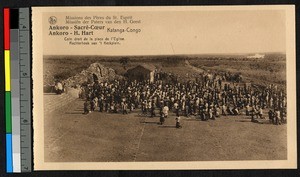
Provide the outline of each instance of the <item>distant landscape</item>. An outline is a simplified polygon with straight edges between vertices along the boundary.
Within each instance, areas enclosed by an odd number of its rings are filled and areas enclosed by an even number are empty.
[[[172,73],[184,79],[193,79],[192,75],[195,75],[195,71],[191,69],[187,66],[187,63],[192,66],[208,72],[223,72],[240,73],[242,76],[244,81],[254,83],[260,85],[276,84],[284,88],[286,84],[286,58],[285,54],[279,53],[266,53],[263,58],[250,58],[250,56],[255,54],[218,54],[214,55],[210,54],[200,55],[176,55],[154,56],[71,56],[73,55],[65,56],[44,56],[44,85],[53,85],[55,80],[63,80],[75,75],[88,67],[93,63],[97,62],[105,66],[115,70],[116,74],[123,75],[128,69],[136,66],[141,63],[147,63],[152,64],[163,71]],[[129,61],[125,65],[121,64],[120,60],[125,58]]]

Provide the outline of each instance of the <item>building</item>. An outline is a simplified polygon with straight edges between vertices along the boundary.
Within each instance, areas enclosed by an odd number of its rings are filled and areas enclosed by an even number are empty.
[[[256,55],[249,56],[246,58],[253,59],[262,59],[266,56],[263,54],[254,54]]]
[[[139,64],[139,65],[135,67],[128,70],[126,74],[126,75],[129,79],[130,80],[135,80],[139,81],[150,80],[151,83],[155,82],[154,81],[154,76],[156,68],[154,65],[150,64]]]

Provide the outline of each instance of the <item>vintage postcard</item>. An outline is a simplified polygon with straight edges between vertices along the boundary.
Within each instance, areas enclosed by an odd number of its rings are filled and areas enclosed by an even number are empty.
[[[34,141],[34,170],[121,170],[226,169],[291,169],[297,167],[296,116],[295,27],[295,7],[291,5],[276,5],[272,6],[221,6],[147,7],[32,7],[32,30],[33,60],[32,64]]]

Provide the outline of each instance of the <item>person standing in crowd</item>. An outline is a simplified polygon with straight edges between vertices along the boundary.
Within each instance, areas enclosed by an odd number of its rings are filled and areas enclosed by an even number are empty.
[[[259,115],[260,119],[263,119],[263,111],[262,107],[259,107]]]
[[[163,125],[165,121],[165,118],[163,113],[161,113],[160,116],[160,125]]]
[[[95,111],[95,110],[98,106],[98,97],[94,97],[93,100],[93,110],[91,111]]]
[[[274,114],[272,110],[270,109],[268,113],[270,123],[274,124],[275,123],[274,118]]]
[[[166,104],[163,108],[163,113],[165,118],[167,118],[169,113],[169,108]]]
[[[98,100],[99,112],[103,112],[103,103],[101,98],[100,96]]]
[[[255,118],[254,117],[256,113],[255,107],[253,106],[252,105],[251,116],[251,122],[255,122]]]
[[[55,85],[55,88],[56,94],[62,94],[64,89],[63,86],[63,84],[61,82],[57,81]]]
[[[215,117],[218,117],[216,118],[220,117],[220,109],[218,105],[217,104],[214,108],[214,113]]]
[[[227,73],[217,73],[205,72],[200,75],[191,75],[191,77],[196,77],[196,81],[192,80],[186,81],[180,81],[171,73],[155,73],[162,80],[156,80],[153,82],[145,81],[130,81],[126,79],[114,80],[85,84],[80,86],[83,94],[82,98],[86,99],[88,107],[84,106],[84,112],[94,110],[98,107],[100,112],[104,111],[109,112],[127,114],[127,107],[131,111],[134,109],[141,109],[142,115],[146,115],[149,111],[151,117],[155,117],[155,108],[158,107],[165,118],[169,115],[169,110],[174,110],[176,117],[180,117],[180,113],[188,117],[193,116],[199,117],[203,120],[212,119],[219,116],[234,115],[239,115],[242,111],[246,110],[246,116],[251,116],[252,120],[263,117],[263,111],[267,111],[272,109],[280,111],[278,121],[275,115],[277,111],[273,112],[273,117],[275,124],[283,123],[286,110],[286,94],[275,85],[264,87],[258,87],[250,85],[236,83],[232,81],[233,74]],[[220,104],[220,109],[221,115],[218,110]],[[170,78],[165,80],[163,78]]]
[[[175,127],[178,128],[182,128],[182,125],[180,123],[180,117],[178,115],[175,120],[176,120],[176,124]]]
[[[246,116],[249,116],[250,114],[250,107],[248,103],[246,106]]]
[[[89,112],[89,105],[87,99],[84,103],[84,114],[88,114]]]
[[[135,110],[135,105],[132,101],[132,103],[130,103],[129,107],[130,105],[130,113],[133,112],[134,108]]]
[[[151,114],[150,117],[155,117],[156,116],[155,111],[155,105],[154,101],[150,102],[151,103],[150,107],[151,106],[150,110]]]
[[[113,100],[110,104],[110,112],[112,113],[116,113],[116,111],[115,102]]]
[[[279,109],[276,109],[275,112],[275,119],[276,125],[281,125],[280,114],[280,113]]]
[[[222,107],[222,115],[225,116],[226,116],[226,111],[227,109],[225,104],[223,104]]]
[[[213,114],[213,108],[211,105],[208,110],[209,119],[215,120],[215,118]]]
[[[179,105],[177,101],[175,101],[174,105],[175,113],[178,118],[179,115]]]
[[[145,99],[142,104],[142,115],[147,115],[147,102]]]
[[[122,114],[128,114],[127,109],[127,105],[126,101],[122,101],[121,105],[122,109]]]
[[[281,109],[280,114],[280,119],[282,124],[285,124],[286,123],[286,119],[284,117],[284,113],[283,109]]]

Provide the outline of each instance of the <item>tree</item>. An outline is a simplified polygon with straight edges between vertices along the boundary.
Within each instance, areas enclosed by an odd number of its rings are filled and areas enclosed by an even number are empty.
[[[120,60],[120,62],[122,65],[124,69],[125,71],[126,69],[127,65],[129,61],[129,58],[127,57],[122,57]]]

